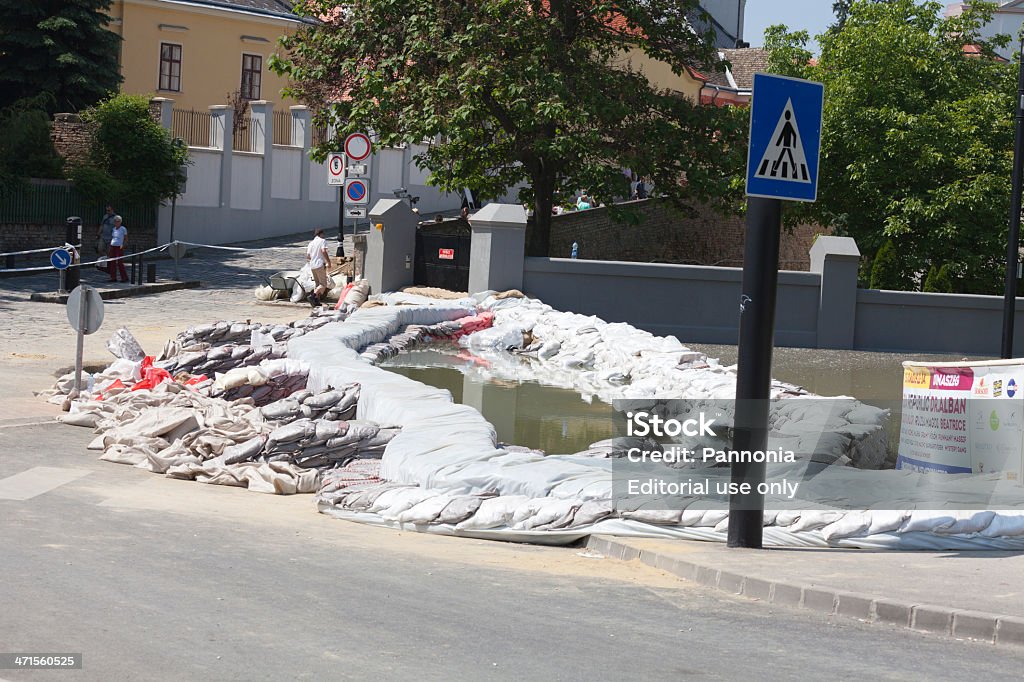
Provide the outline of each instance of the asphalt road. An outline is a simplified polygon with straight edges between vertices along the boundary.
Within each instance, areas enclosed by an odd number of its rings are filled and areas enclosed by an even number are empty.
[[[581,556],[579,548],[542,548],[404,533],[339,521],[315,513],[309,495],[285,498],[168,479],[129,467],[99,461],[84,447],[93,435],[86,429],[54,424],[19,426],[0,423],[0,499],[38,491],[39,483],[12,484],[9,476],[46,466],[80,477],[24,500],[0,500],[0,652],[82,652],[83,670],[46,671],[0,670],[3,680],[230,680],[341,679],[422,680],[489,679],[543,680],[708,679],[989,679],[1019,677],[1024,652],[816,616],[713,594],[642,565]]]

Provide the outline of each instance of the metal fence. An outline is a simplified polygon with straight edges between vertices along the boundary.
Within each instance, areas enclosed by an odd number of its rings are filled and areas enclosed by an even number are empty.
[[[179,109],[172,109],[172,132],[175,137],[179,137],[191,146],[210,147],[210,135],[212,117],[209,111],[203,111]]]
[[[291,112],[287,110],[275,110],[273,113],[274,118],[273,135],[273,144],[278,145],[292,145],[292,119]]]
[[[315,146],[321,145],[330,140],[327,126],[314,124],[312,130],[312,145]]]
[[[253,152],[255,148],[254,140],[255,124],[250,114],[246,114],[235,117],[233,128],[233,150],[240,152]]]
[[[33,182],[23,188],[16,188],[0,196],[0,223],[41,224],[63,225],[68,216],[80,216],[86,225],[98,224],[105,205],[104,201],[92,200],[82,196],[70,182],[58,181]],[[123,204],[115,202],[113,206],[116,212],[122,216],[127,227],[151,228],[156,226],[156,206],[136,204]]]

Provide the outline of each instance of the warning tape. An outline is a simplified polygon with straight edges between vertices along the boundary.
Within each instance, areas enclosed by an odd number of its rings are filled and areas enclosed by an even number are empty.
[[[24,255],[36,253],[51,252],[56,249],[68,247],[70,245],[66,244],[62,246],[37,249],[0,253],[0,257],[3,257],[17,255]],[[82,248],[82,244],[78,244],[72,248],[80,249]]]
[[[136,256],[159,251],[164,251],[176,244],[201,248],[239,252],[284,251],[295,252],[296,247],[274,247],[252,248],[230,247],[195,243],[176,240],[146,250],[119,256],[118,260],[122,260]],[[21,268],[0,269],[0,273],[31,272],[38,272],[56,270],[52,265]],[[68,248],[81,249],[81,243],[74,248],[69,244],[57,247],[4,254],[0,254],[0,256],[47,252],[51,252],[57,249]],[[94,265],[112,260],[104,257],[93,261],[78,263],[71,267],[82,267]],[[335,239],[326,241],[341,241]]]

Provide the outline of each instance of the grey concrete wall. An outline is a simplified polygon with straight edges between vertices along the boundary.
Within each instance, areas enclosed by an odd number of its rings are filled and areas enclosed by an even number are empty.
[[[524,291],[559,309],[596,316],[611,322],[625,322],[659,335],[675,335],[685,343],[737,343],[738,334],[741,269],[733,268],[539,258],[526,258],[524,272]],[[816,347],[821,275],[783,270],[779,276],[776,323],[776,343],[783,346]]]
[[[1002,297],[856,289],[856,277],[850,277],[847,245],[837,243],[840,263],[828,265],[829,257],[823,257],[822,274],[780,271],[777,305],[775,343],[780,346],[920,353],[938,353],[968,356],[998,356],[1002,321]],[[685,343],[736,344],[738,336],[738,302],[742,270],[733,268],[536,258],[525,259],[524,291],[560,309],[598,317],[613,322],[626,322],[659,335],[675,335]],[[1015,358],[1024,356],[1024,297],[1017,302]]]
[[[1000,351],[1003,298],[990,296],[868,290],[857,290],[856,298],[855,348],[862,350],[919,352],[998,356]],[[1024,352],[1024,299],[1018,298],[1016,304],[1015,357],[1021,357]]]

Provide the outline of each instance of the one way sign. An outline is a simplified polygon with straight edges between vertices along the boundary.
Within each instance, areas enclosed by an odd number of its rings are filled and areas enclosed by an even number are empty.
[[[822,123],[823,85],[815,82],[780,76],[758,73],[754,77],[747,176],[747,194],[751,196],[811,202],[816,201]]]

